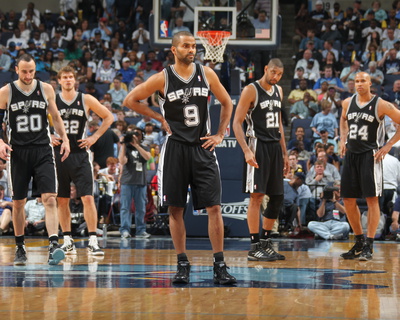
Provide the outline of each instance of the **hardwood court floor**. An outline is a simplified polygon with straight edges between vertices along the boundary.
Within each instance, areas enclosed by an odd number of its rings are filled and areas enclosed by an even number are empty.
[[[105,249],[105,259],[89,258],[86,253],[87,239],[77,239],[78,255],[74,258],[69,257],[57,266],[47,266],[47,240],[43,238],[27,238],[28,264],[24,267],[14,267],[12,262],[14,257],[14,239],[10,237],[0,237],[0,319],[94,319],[174,319],[178,320],[207,319],[216,320],[269,319],[273,320],[294,319],[400,319],[399,242],[376,242],[373,261],[364,262],[340,260],[339,254],[350,249],[349,241],[338,242],[318,241],[311,239],[280,239],[275,242],[280,252],[286,255],[286,261],[264,262],[248,262],[246,257],[249,244],[247,239],[227,239],[225,256],[231,272],[238,280],[238,285],[227,287],[216,285],[212,282],[211,254],[208,239],[188,238],[188,255],[192,264],[191,283],[185,286],[171,286],[170,279],[176,270],[176,259],[170,238],[158,236],[145,240],[110,238],[99,242]]]

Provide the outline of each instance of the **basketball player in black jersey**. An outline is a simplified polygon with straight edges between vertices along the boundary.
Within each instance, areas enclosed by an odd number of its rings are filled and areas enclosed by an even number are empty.
[[[169,206],[171,236],[178,256],[178,270],[173,279],[173,283],[189,283],[190,264],[186,255],[186,235],[183,215],[186,202],[188,188],[190,184],[194,209],[206,208],[209,216],[208,229],[214,255],[214,283],[229,284],[236,283],[236,279],[228,273],[223,254],[223,222],[221,212],[221,184],[218,165],[214,151],[215,147],[223,140],[225,130],[229,122],[233,108],[231,99],[212,69],[194,63],[196,48],[196,42],[192,34],[188,32],[179,32],[173,36],[171,50],[175,57],[175,64],[154,75],[130,92],[124,101],[124,105],[139,113],[149,116],[161,122],[168,135],[167,139],[162,150],[158,169],[159,195],[163,205]],[[208,98],[211,90],[221,104],[221,116],[218,131],[214,136],[210,134],[208,107]],[[146,104],[139,102],[150,96],[159,90],[162,115],[152,110]]]
[[[70,189],[71,181],[76,186],[77,196],[81,198],[84,208],[83,212],[89,233],[88,255],[100,256],[104,255],[104,251],[99,248],[96,232],[97,228],[97,211],[95,205],[93,193],[93,183],[94,183],[92,163],[90,155],[90,148],[107,129],[109,128],[113,121],[113,115],[107,108],[100,104],[98,100],[89,94],[83,94],[75,91],[75,84],[76,78],[74,69],[67,65],[58,72],[58,81],[61,87],[61,93],[56,95],[56,102],[60,115],[63,120],[66,132],[69,139],[71,152],[68,158],[62,162],[60,157],[56,151],[57,174],[59,185],[58,197],[57,198],[59,207],[58,212],[60,223],[64,236],[64,243],[62,248],[68,256],[76,254],[76,250],[71,233],[71,214],[69,206],[70,196]],[[91,136],[86,136],[87,128],[87,122],[90,110],[94,112],[102,119],[102,123],[97,131]],[[60,137],[53,137],[53,144],[57,152],[62,141]]]
[[[384,118],[387,114],[395,123],[400,123],[400,111],[391,104],[370,93],[371,81],[369,74],[360,71],[355,77],[356,94],[344,100],[342,104],[343,111],[340,120],[340,155],[345,156],[341,182],[341,193],[349,222],[355,234],[356,242],[349,251],[340,255],[345,259],[357,259],[364,261],[372,259],[373,249],[373,242],[380,217],[379,197],[383,191],[383,177],[382,160],[392,147],[400,138],[400,129],[384,146]],[[368,206],[368,224],[366,241],[364,238],[359,209],[356,203],[356,198],[365,198]]]
[[[55,102],[55,94],[53,89],[50,85],[34,79],[36,66],[33,57],[28,54],[24,54],[17,59],[16,66],[17,80],[0,89],[0,123],[3,122],[4,112],[7,108],[7,120],[9,145],[0,139],[0,158],[8,160],[11,179],[11,187],[13,195],[13,224],[17,248],[14,261],[14,265],[25,265],[27,260],[24,242],[25,215],[24,208],[28,192],[29,182],[33,177],[32,197],[41,196],[46,211],[46,226],[50,242],[48,263],[54,265],[64,258],[64,252],[58,245],[57,191],[56,171],[51,143],[47,112],[52,116],[55,129],[58,134],[63,140],[59,151],[62,162],[68,157],[70,150],[68,138],[66,134],[63,122],[58,112]],[[4,137],[1,131],[0,137]]]
[[[277,85],[283,74],[283,63],[278,59],[272,59],[264,69],[264,74],[262,78],[244,88],[238,104],[233,122],[233,128],[236,138],[244,153],[246,164],[244,179],[244,192],[250,192],[250,200],[247,214],[247,218],[251,242],[251,249],[248,253],[248,261],[267,261],[284,260],[285,256],[278,253],[273,249],[271,239],[271,231],[282,207],[284,190],[283,183],[284,170],[289,170],[284,133],[281,116],[282,88]],[[264,213],[261,240],[259,235],[260,225],[260,206],[266,193],[269,197],[268,206]],[[247,123],[246,135],[249,141],[246,141],[242,126],[245,119]]]

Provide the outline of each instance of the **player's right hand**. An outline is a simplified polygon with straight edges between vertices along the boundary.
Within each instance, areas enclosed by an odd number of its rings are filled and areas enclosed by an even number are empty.
[[[256,168],[260,168],[259,167],[254,154],[251,150],[249,150],[245,152],[245,157],[246,163]]]
[[[9,152],[13,151],[12,150],[12,148],[2,140],[1,139],[0,146],[0,158],[4,159],[4,160],[8,161],[10,157]]]
[[[63,140],[59,137],[53,134],[51,134],[51,142],[53,146],[53,147],[61,145],[62,141]]]

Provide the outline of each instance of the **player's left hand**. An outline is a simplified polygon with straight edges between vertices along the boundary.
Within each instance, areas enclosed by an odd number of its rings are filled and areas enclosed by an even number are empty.
[[[390,151],[391,147],[389,145],[385,145],[375,153],[374,157],[376,162],[382,161],[386,155]]]
[[[78,140],[79,146],[82,149],[88,149],[98,140],[94,137],[92,136],[86,137],[88,138]]]
[[[202,147],[205,149],[209,149],[210,147],[210,151],[213,151],[217,145],[221,143],[223,139],[223,136],[221,135],[209,135],[211,136],[201,137],[200,140],[206,140],[202,145]]]

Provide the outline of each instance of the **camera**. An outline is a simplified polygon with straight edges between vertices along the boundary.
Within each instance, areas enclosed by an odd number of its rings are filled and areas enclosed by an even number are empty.
[[[334,199],[333,198],[333,192],[335,191],[339,191],[339,189],[340,188],[336,187],[330,185],[328,185],[324,187],[323,194],[323,199],[330,200]]]
[[[140,135],[136,132],[128,131],[125,135],[123,141],[125,144],[129,144],[129,143],[133,142],[133,138],[134,134],[136,136]]]

